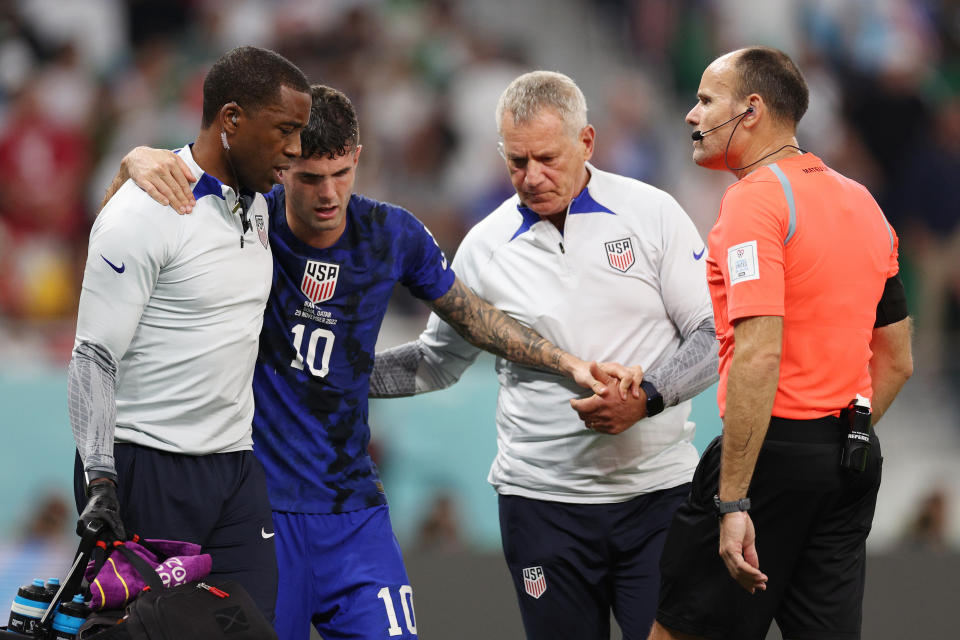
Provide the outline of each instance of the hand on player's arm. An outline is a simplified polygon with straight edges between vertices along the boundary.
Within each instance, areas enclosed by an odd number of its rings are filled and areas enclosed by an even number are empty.
[[[642,391],[640,385],[644,378],[644,369],[640,366],[626,366],[616,362],[599,362],[591,364],[591,373],[606,384],[616,384],[622,400],[626,401],[629,394],[636,398],[640,398]]]
[[[582,386],[601,396],[607,394],[607,387],[592,374],[591,363],[584,361],[552,344],[532,329],[522,324],[479,297],[458,278],[447,293],[427,305],[472,345],[519,364],[544,369],[569,377]]]
[[[608,394],[604,396],[594,395],[588,398],[570,399],[571,406],[576,411],[587,427],[595,431],[613,435],[621,433],[646,416],[646,393],[638,387],[644,374],[641,367],[627,367],[614,363],[595,364],[592,373],[607,386],[619,385],[620,393]],[[631,393],[626,393],[625,389],[636,389]],[[618,381],[613,375],[621,375]]]
[[[122,160],[120,170],[106,193],[103,204],[107,202],[127,179],[131,179],[154,199],[161,204],[170,206],[180,214],[185,214],[191,212],[195,204],[191,183],[197,179],[180,156],[168,150],[156,149],[141,146],[133,149]]]

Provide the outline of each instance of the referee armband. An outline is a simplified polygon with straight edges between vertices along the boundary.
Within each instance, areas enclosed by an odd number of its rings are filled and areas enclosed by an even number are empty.
[[[877,306],[875,323],[874,328],[884,327],[904,319],[908,314],[904,287],[899,272],[895,275],[887,279],[882,296]]]

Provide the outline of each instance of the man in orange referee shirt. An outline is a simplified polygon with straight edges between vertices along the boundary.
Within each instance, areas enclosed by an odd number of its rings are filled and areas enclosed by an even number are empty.
[[[799,148],[794,131],[809,102],[804,77],[787,55],[772,48],[755,47],[736,51],[716,59],[703,74],[696,105],[685,118],[694,128],[693,160],[702,167],[730,171],[739,179],[725,193],[716,224],[709,236],[708,279],[720,345],[719,407],[724,421],[723,434],[704,451],[688,499],[676,513],[663,553],[660,603],[651,638],[764,638],[774,618],[786,639],[859,639],[866,539],[870,529],[880,481],[880,445],[869,424],[879,419],[912,372],[909,320],[898,270],[897,237],[868,191]]]

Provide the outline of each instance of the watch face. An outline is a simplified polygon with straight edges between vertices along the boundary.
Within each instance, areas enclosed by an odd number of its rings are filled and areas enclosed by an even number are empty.
[[[663,397],[649,381],[642,381],[640,385],[646,394],[647,396],[646,405],[647,413],[647,417],[651,417],[663,411],[664,407]]]

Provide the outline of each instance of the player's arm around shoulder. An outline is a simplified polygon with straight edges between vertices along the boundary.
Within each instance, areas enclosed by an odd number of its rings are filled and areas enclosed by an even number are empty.
[[[197,180],[184,160],[177,154],[168,150],[140,146],[133,149],[122,159],[120,168],[108,188],[101,204],[101,210],[128,180],[132,180],[155,201],[164,206],[170,206],[179,213],[189,213],[196,204],[191,184]]]

